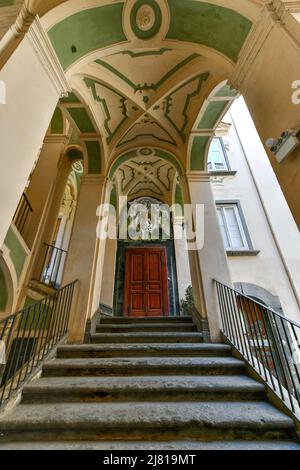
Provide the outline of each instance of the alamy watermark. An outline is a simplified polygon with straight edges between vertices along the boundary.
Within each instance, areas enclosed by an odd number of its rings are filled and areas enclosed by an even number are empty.
[[[292,89],[295,90],[292,94],[292,103],[296,105],[300,105],[300,80],[295,80],[292,84]]]
[[[0,80],[0,105],[5,105],[6,103],[6,85],[4,81],[2,80]]]
[[[100,240],[111,239],[138,241],[166,241],[171,239],[184,241],[187,250],[201,250],[204,245],[204,204],[198,204],[194,206],[188,204],[182,206],[178,204],[169,205],[157,202],[151,203],[147,199],[130,203],[128,203],[127,197],[119,197],[119,209],[118,213],[113,205],[109,204],[102,204],[97,209],[97,216],[99,219],[97,227],[97,236]]]

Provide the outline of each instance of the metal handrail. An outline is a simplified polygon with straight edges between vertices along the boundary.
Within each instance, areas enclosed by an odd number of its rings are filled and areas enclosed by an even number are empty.
[[[300,324],[271,309],[265,305],[220,282],[215,279],[222,322],[222,332],[226,340],[243,356],[245,360],[261,377],[264,381],[299,420],[300,413]]]
[[[20,200],[17,208],[13,218],[13,221],[20,234],[22,234],[24,229],[30,213],[33,213],[33,209],[25,193],[23,193]]]
[[[34,372],[39,366],[43,360],[67,334],[75,284],[77,280],[58,291],[24,308],[18,312],[4,319],[0,320],[0,367],[2,361],[4,364],[4,368],[0,382],[0,407],[9,399]]]
[[[39,281],[52,287],[59,288],[59,278],[62,273],[63,268],[66,260],[67,251],[55,246],[50,244],[44,243],[45,251],[41,272],[39,277]]]

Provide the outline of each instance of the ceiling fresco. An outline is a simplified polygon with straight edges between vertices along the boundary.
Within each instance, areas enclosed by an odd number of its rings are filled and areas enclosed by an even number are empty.
[[[258,0],[214,0],[210,1],[187,0],[51,0],[25,0],[25,5],[39,14],[40,18],[73,91],[69,97],[61,100],[59,108],[71,124],[88,157],[90,173],[104,172],[114,158],[134,147],[159,147],[176,155],[188,170],[205,170],[205,154],[216,127],[237,94],[226,83],[238,63],[240,54],[251,33],[253,25],[258,17],[262,2]],[[0,0],[0,4],[10,5],[23,3]],[[52,124],[57,126],[60,115],[56,111],[56,121]]]

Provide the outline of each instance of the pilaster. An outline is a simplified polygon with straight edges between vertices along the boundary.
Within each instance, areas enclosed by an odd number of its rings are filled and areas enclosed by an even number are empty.
[[[202,309],[202,315],[207,317],[212,341],[216,342],[220,341],[221,321],[218,302],[214,280],[216,279],[225,284],[231,286],[231,278],[229,270],[227,258],[221,233],[214,199],[210,179],[210,174],[206,172],[188,172],[186,178],[190,199],[193,209],[194,219],[194,223],[200,223],[204,224],[204,242],[202,248],[199,248],[196,253],[196,259],[192,260],[191,267],[193,283],[193,289],[195,290],[194,282],[198,278],[198,284],[195,288],[200,291],[200,297],[205,306],[205,316]],[[197,221],[195,217],[196,205],[204,205],[204,220]],[[198,274],[192,271],[197,270],[197,265],[199,270]]]

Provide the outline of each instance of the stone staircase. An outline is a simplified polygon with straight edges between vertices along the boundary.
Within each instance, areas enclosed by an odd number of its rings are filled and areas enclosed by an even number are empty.
[[[299,449],[293,420],[267,402],[264,386],[246,375],[246,364],[232,356],[230,347],[223,344],[203,344],[201,335],[190,317],[174,318],[103,318],[91,338],[91,344],[58,347],[56,358],[43,365],[42,377],[33,381],[23,389],[22,402],[0,419],[0,450],[19,449],[73,449],[136,450],[269,449]]]

